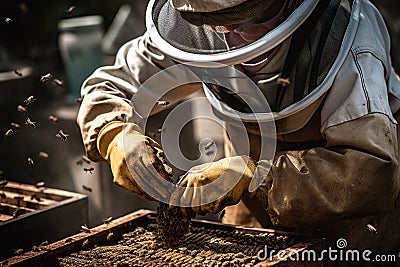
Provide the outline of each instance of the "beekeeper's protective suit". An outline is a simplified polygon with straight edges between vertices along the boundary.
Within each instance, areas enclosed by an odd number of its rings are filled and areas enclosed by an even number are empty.
[[[400,87],[398,79],[391,67],[389,35],[378,11],[366,0],[336,0],[330,1],[302,0],[224,0],[151,0],[147,12],[147,32],[142,36],[125,44],[118,53],[114,66],[100,68],[85,81],[82,92],[84,96],[78,119],[87,153],[93,161],[106,160],[110,163],[116,183],[145,198],[152,199],[136,185],[132,177],[146,178],[148,166],[156,164],[162,176],[168,175],[160,146],[144,134],[136,124],[124,122],[124,118],[132,116],[133,110],[131,100],[143,83],[154,74],[179,62],[198,68],[212,67],[210,62],[231,65],[247,75],[259,88],[272,110],[268,113],[275,123],[277,150],[273,160],[266,162],[260,159],[260,136],[265,135],[252,120],[243,121],[250,139],[250,157],[242,156],[232,135],[225,145],[231,149],[226,158],[211,164],[205,172],[188,174],[179,183],[189,188],[209,183],[226,170],[235,177],[235,166],[243,170],[238,183],[230,192],[211,204],[195,207],[183,208],[184,211],[193,210],[198,213],[217,212],[242,200],[238,205],[226,208],[225,221],[229,223],[269,226],[277,226],[316,230],[334,247],[338,238],[345,238],[348,242],[348,248],[369,249],[376,253],[400,250],[400,215],[398,157],[398,132],[396,114],[400,107]],[[173,104],[196,90],[203,89],[216,114],[227,121],[227,129],[238,127],[234,112],[249,113],[253,111],[235,95],[236,88],[231,89],[205,82],[203,86],[193,83],[180,86],[162,98]],[[266,176],[263,185],[253,193],[247,190],[253,175]],[[182,194],[177,197],[195,200],[202,197],[201,192],[197,194]],[[270,164],[270,171],[263,174],[258,173],[258,166]],[[168,79],[186,79],[189,72],[184,71]],[[123,127],[127,129],[125,138],[131,146],[122,147]],[[152,156],[141,159],[140,150],[150,151]],[[368,231],[367,224],[375,225],[377,232]],[[129,158],[124,159],[122,150],[129,151]],[[129,172],[126,162],[135,170]],[[160,189],[158,194],[168,194]],[[153,113],[161,109],[155,106]]]

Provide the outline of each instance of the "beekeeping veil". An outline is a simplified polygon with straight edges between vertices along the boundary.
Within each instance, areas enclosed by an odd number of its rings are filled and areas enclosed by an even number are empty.
[[[146,19],[147,29],[152,40],[163,53],[180,62],[187,63],[201,67],[210,67],[215,63],[220,63],[226,65],[233,65],[249,61],[274,49],[286,39],[306,20],[318,3],[318,0],[202,0],[195,1],[184,0],[150,0],[147,10]]]

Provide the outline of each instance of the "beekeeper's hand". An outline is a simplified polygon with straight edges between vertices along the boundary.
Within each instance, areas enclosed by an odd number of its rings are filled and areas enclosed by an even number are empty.
[[[177,184],[183,188],[178,187],[172,195],[170,201],[170,206],[180,206],[183,213],[189,215],[193,213],[203,215],[206,213],[218,213],[227,206],[233,205],[237,204],[247,190],[256,169],[256,164],[249,156],[236,156],[222,159],[218,161],[204,164],[191,168],[181,179]]]
[[[157,184],[154,179],[160,176],[165,179],[172,175],[172,171],[165,163],[163,152],[159,144],[150,138],[142,134],[141,130],[135,123],[110,122],[100,130],[97,140],[97,147],[102,157],[109,162],[114,178],[114,183],[126,189],[140,197],[145,199],[152,200],[166,199],[169,195],[164,187]],[[152,191],[151,196],[142,189],[139,185],[144,185]]]

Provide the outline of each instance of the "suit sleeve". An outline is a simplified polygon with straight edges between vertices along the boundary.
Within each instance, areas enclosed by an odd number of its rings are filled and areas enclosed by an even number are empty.
[[[144,35],[127,43],[118,51],[114,65],[102,67],[98,69],[86,80],[82,86],[82,91],[83,101],[79,111],[77,121],[80,128],[84,144],[87,154],[92,161],[100,161],[102,159],[96,147],[96,140],[99,132],[103,126],[112,121],[123,121],[127,118],[132,118],[135,110],[141,108],[131,100],[137,93],[142,84],[151,77],[162,70],[175,65],[175,62],[164,55],[156,48],[149,38],[147,34]],[[199,84],[185,84],[177,89],[178,92],[169,93],[162,99],[174,104],[199,88]],[[168,79],[175,80],[183,79],[186,77],[177,77],[173,75],[167,75]],[[151,115],[161,110],[161,107],[155,107],[152,111]],[[163,81],[158,81],[159,88],[164,85]],[[157,95],[156,91],[147,93]],[[183,76],[188,73],[182,73]]]

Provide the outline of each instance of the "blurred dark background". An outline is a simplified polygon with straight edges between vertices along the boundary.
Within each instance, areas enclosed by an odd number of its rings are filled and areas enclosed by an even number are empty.
[[[102,31],[111,38],[110,29],[115,17],[121,6],[130,7],[129,20],[119,37],[114,39],[115,43],[104,51],[103,64],[112,63],[116,47],[128,40],[144,32],[144,17],[147,0],[84,0],[74,2],[62,0],[0,0],[0,168],[0,178],[25,183],[33,184],[43,180],[47,186],[83,193],[89,195],[90,225],[101,224],[101,219],[107,216],[118,216],[140,207],[153,209],[155,205],[139,200],[126,191],[112,184],[112,178],[107,164],[91,164],[95,169],[93,174],[83,172],[83,168],[90,165],[86,163],[78,164],[85,153],[79,131],[75,121],[79,105],[68,96],[68,81],[58,45],[59,31],[57,24],[62,19],[93,15],[99,15],[103,18]],[[374,2],[381,11],[388,25],[393,44],[392,58],[395,69],[400,70],[400,7],[395,0],[378,0]],[[33,94],[37,100],[28,106],[28,115],[17,111],[17,105],[24,104],[24,99]],[[11,121],[20,124],[22,129],[15,129],[14,134],[7,137],[3,136],[10,127]],[[68,140],[63,142],[55,136],[60,129],[69,134]],[[51,73],[53,78],[44,83],[40,82],[41,75]],[[26,126],[25,121],[28,117],[38,125],[35,129]],[[48,160],[38,157],[40,151],[50,154]],[[51,115],[58,117],[59,123],[53,123],[47,119]],[[62,80],[65,85],[61,87],[54,84],[54,78]],[[35,161],[35,166],[29,166],[27,162],[29,156]],[[24,70],[23,76],[19,77],[13,70]],[[83,185],[91,187],[93,192],[84,191]],[[73,6],[72,12],[67,15],[67,10]]]

